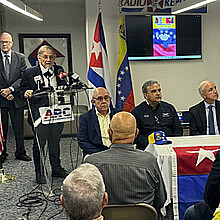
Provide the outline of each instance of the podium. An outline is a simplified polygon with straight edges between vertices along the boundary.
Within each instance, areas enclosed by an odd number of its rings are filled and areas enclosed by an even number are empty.
[[[78,123],[80,115],[88,111],[88,106],[86,105],[76,105],[74,102],[74,96],[78,93],[85,91],[85,89],[71,89],[67,90],[59,90],[55,92],[61,97],[66,96],[68,97],[68,100],[65,100],[65,103],[71,104],[73,117],[76,123],[72,123],[71,121],[68,121],[64,123],[64,128],[62,134],[62,136],[65,136],[76,135],[78,130],[79,123]],[[24,114],[24,138],[33,138],[34,135],[30,125],[29,125],[27,121],[28,115],[28,111],[29,110],[25,109]],[[42,95],[46,95],[48,94],[44,92],[40,92],[36,94],[35,97],[39,97]]]

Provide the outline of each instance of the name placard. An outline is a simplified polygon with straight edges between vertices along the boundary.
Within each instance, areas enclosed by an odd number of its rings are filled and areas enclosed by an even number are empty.
[[[57,105],[49,107],[40,107],[39,110],[42,122],[42,124],[51,124],[55,123],[71,121],[75,119],[74,118],[71,105],[70,104],[68,105]]]

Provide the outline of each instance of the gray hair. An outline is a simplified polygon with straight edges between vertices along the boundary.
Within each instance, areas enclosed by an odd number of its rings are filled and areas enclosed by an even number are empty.
[[[53,56],[56,57],[56,54],[54,50],[51,46],[47,45],[43,45],[45,46],[41,46],[39,49],[37,54],[40,56],[45,52],[48,50],[51,50],[53,52]]]
[[[142,89],[143,94],[148,92],[147,89],[148,87],[154,84],[158,84],[160,87],[160,83],[159,85],[158,81],[152,80],[148,80],[150,81],[147,81],[143,84]]]
[[[102,204],[104,196],[105,191],[105,187],[103,179],[101,174],[97,167],[91,164],[86,163],[81,165],[76,169],[71,172],[65,179],[63,182],[62,191],[63,189],[63,200],[64,206],[70,220],[90,220],[100,215],[102,208]]]
[[[203,93],[206,86],[210,81],[206,80],[204,81],[202,81],[199,86],[198,89],[200,95]]]

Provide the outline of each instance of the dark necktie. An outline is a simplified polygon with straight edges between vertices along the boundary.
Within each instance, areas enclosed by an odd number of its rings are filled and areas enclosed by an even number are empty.
[[[8,59],[9,56],[8,55],[4,55],[5,59],[5,70],[7,79],[9,79],[9,68],[10,66],[9,61],[9,57]]]
[[[214,135],[215,134],[214,121],[213,112],[212,107],[215,107],[211,105],[207,107],[209,108],[208,116],[209,130],[209,135]]]

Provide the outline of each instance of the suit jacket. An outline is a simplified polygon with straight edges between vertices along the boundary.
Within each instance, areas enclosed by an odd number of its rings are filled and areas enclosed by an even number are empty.
[[[201,102],[194,106],[189,109],[189,119],[190,135],[206,135],[207,133],[207,123],[205,107],[204,101]],[[217,124],[218,126],[219,132],[220,130],[220,101],[217,100],[215,103],[216,109]]]
[[[83,151],[83,155],[90,154],[108,149],[108,147],[102,144],[101,132],[98,120],[95,109],[94,108],[81,115],[79,119],[79,130],[77,134],[78,142],[78,143],[80,147]],[[118,112],[116,109],[112,108],[110,110],[110,120],[114,114]]]
[[[31,67],[26,70],[23,76],[21,83],[20,91],[20,95],[25,101],[24,94],[26,90],[32,90],[35,92],[37,89],[37,83],[35,79],[40,76],[41,80],[42,78],[42,83],[40,83],[40,89],[41,91],[45,90],[42,88],[46,85],[45,84],[43,80],[43,75],[42,73],[39,65],[33,67]],[[40,107],[45,107],[49,105],[49,102],[48,95],[42,96],[43,95],[38,95],[40,96],[33,97],[29,100],[34,120],[38,119],[40,116],[38,109]],[[55,65],[54,68],[54,73],[56,77],[57,82],[57,86],[60,86],[65,85],[65,82],[58,77],[58,71],[60,68],[63,72],[63,68],[61,66]],[[28,121],[31,126],[32,124],[32,122],[29,114]]]
[[[20,53],[13,51],[12,50],[11,54],[10,77],[8,81],[7,79],[3,62],[2,55],[0,52],[0,89],[9,88],[10,86],[14,88],[16,90],[12,93],[14,97],[13,103],[14,102],[16,108],[22,107],[26,104],[25,103],[22,99],[20,99],[19,93],[21,80],[24,72],[27,67],[26,64],[24,55]],[[0,97],[0,107],[9,107],[10,103],[12,102],[1,96]]]
[[[204,197],[205,201],[214,212],[216,208],[217,208],[220,201],[220,151],[218,151],[216,155],[216,158],[213,164],[213,166],[207,180],[205,190]]]

